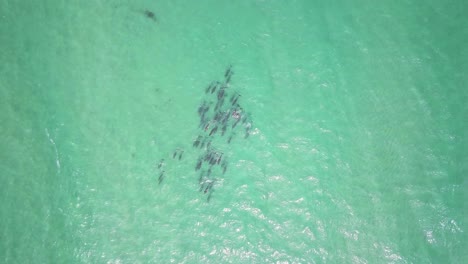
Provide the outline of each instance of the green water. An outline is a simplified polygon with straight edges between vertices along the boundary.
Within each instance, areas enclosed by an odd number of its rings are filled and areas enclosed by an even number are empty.
[[[0,263],[467,263],[468,174],[468,93],[467,4],[463,1],[258,1],[147,1],[2,1],[0,10]],[[230,160],[227,172],[219,176],[209,203],[199,189],[195,167],[198,153],[191,144],[199,133],[197,108],[206,96],[204,90],[211,81],[222,79],[227,66],[233,64],[232,88],[240,93],[242,106],[252,117],[252,132],[248,139],[239,134],[229,145],[218,135],[216,143]],[[166,179],[159,185],[157,164],[162,157],[166,159]],[[172,152],[178,148],[186,150],[182,160],[172,159]],[[155,12],[157,22],[143,15],[145,9]]]

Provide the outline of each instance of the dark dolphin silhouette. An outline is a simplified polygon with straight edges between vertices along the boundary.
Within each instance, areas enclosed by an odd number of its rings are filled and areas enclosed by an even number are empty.
[[[159,176],[158,179],[158,184],[161,184],[164,178],[164,172],[166,171],[162,171]]]
[[[228,76],[232,74],[232,65],[231,65],[226,69],[224,77],[226,78]]]
[[[163,166],[164,162],[164,159],[161,159],[159,164],[158,165],[158,169],[159,169]]]
[[[203,159],[199,158],[196,165],[195,169],[196,171],[200,169],[202,165],[202,160]]]
[[[146,17],[154,21],[155,22],[157,22],[157,19],[155,13],[149,10],[144,10],[143,13]]]
[[[211,131],[209,134],[209,136],[210,136],[217,132],[218,126],[215,126]]]

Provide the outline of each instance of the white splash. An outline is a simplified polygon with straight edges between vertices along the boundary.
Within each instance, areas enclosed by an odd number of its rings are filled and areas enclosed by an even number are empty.
[[[59,174],[60,172],[61,167],[59,157],[58,150],[54,141],[51,137],[49,132],[47,128],[45,128],[46,134],[49,140],[53,146],[55,151],[56,157],[56,164],[58,171]]]

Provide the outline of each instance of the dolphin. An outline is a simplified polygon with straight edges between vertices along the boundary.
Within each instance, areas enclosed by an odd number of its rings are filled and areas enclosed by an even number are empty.
[[[199,177],[199,182],[200,184],[202,180],[204,175],[206,172],[205,170],[202,170]]]
[[[158,165],[158,169],[159,169],[163,166],[164,162],[164,159],[161,159],[159,164]]]
[[[164,178],[164,171],[162,171],[159,176],[158,179],[158,184],[161,184]]]
[[[209,163],[211,164],[209,165],[213,165],[216,164],[216,159],[217,158],[213,157],[211,158]]]
[[[232,65],[231,65],[226,69],[224,77],[228,77],[227,76],[232,74],[231,68],[232,70]]]
[[[148,10],[144,10],[143,13],[144,15],[150,19],[151,19],[156,22],[157,22],[157,20],[154,12]]]
[[[215,133],[217,132],[218,126],[215,126],[211,131],[209,134],[209,136],[210,136]]]
[[[206,154],[205,153],[204,160],[205,161],[209,161],[211,159],[212,153],[210,152]]]
[[[202,137],[199,135],[195,141],[193,143],[193,147],[198,147],[198,146],[200,143],[200,141]]]
[[[227,112],[223,117],[223,119],[221,121],[223,124],[227,126],[227,124],[230,114],[229,116],[229,112]]]
[[[235,105],[237,102],[240,96],[239,93],[236,98],[232,101],[232,105]]]
[[[196,171],[200,169],[202,165],[202,161],[200,157],[197,161],[197,163],[195,169]]]
[[[218,89],[218,94],[217,96],[218,100],[219,100],[224,97],[225,93],[225,89],[223,86],[219,91]]]
[[[215,181],[212,181],[209,183],[208,184],[204,191],[205,195],[208,191],[209,189],[210,191],[213,186],[214,182]]]
[[[206,101],[204,101],[202,105],[199,106],[198,111],[199,115],[201,115],[204,111],[206,103]]]
[[[219,165],[221,160],[223,156],[223,153],[221,153],[221,154],[217,160],[217,164]]]
[[[232,128],[235,128],[238,123],[239,123],[239,119],[238,118],[235,122],[234,124],[233,122]]]
[[[204,187],[206,182],[202,182],[204,183],[200,183],[200,187],[199,192],[201,192],[202,191]]]
[[[227,125],[225,123],[222,128],[222,131],[221,136],[225,136],[224,135],[227,129]]]
[[[222,164],[221,165],[222,169],[223,167],[223,173],[224,175],[227,169],[227,164],[226,160],[223,160]]]

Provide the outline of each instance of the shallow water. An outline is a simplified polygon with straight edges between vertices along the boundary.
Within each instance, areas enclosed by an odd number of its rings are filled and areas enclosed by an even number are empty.
[[[0,263],[311,263],[463,263],[467,262],[467,152],[467,57],[466,4],[462,1],[409,1],[391,2],[355,1],[353,5],[345,1],[192,1],[105,1],[90,3],[50,0],[32,4],[22,1],[0,1],[0,117],[1,215]],[[227,67],[233,65],[229,93],[237,92],[244,113],[250,113],[250,135],[244,139],[245,123],[235,128],[232,142],[227,144],[227,135],[213,134],[212,143],[228,163],[225,175],[217,167],[210,179],[216,182],[208,193],[199,192],[199,171],[195,171],[197,159],[205,151],[191,146],[197,136],[209,133],[200,128],[197,110],[204,100],[217,100],[204,90],[212,81],[222,81]],[[158,185],[159,160],[164,159],[164,180]],[[171,158],[175,149],[185,150],[181,160]],[[145,16],[145,10],[155,12],[155,19]]]

